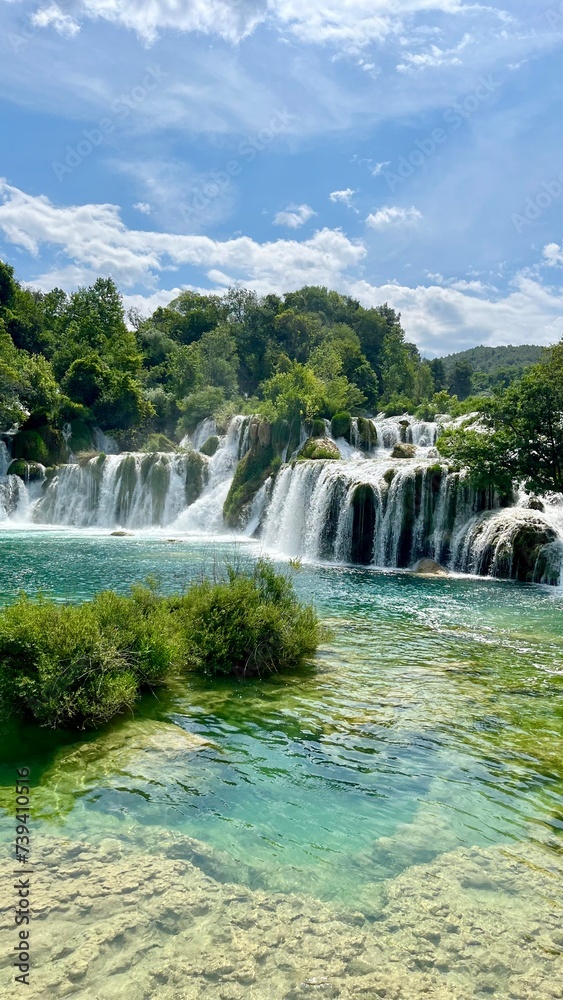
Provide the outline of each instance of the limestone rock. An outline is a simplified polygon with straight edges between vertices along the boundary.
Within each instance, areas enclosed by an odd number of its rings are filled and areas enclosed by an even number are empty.
[[[423,558],[417,562],[413,568],[413,572],[418,575],[447,577],[449,575],[449,571],[438,563],[430,558]]]
[[[401,442],[396,444],[391,455],[392,458],[405,459],[413,458],[416,454],[416,445],[404,443]]]
[[[337,460],[341,458],[341,454],[335,442],[325,437],[321,438],[310,438],[300,450],[298,457],[302,459],[313,460]]]

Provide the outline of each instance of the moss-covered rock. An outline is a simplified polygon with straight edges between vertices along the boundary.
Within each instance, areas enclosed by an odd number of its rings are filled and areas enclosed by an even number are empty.
[[[357,443],[360,450],[370,452],[377,446],[377,431],[375,426],[372,421],[358,416],[357,421],[358,438]]]
[[[163,453],[172,453],[177,451],[177,445],[164,434],[156,433],[150,435],[140,450],[150,453],[160,452]]]
[[[49,451],[46,444],[38,430],[21,430],[14,436],[13,441],[12,452],[14,459],[21,459],[27,462],[35,462],[45,465],[49,464]]]
[[[395,459],[412,459],[416,454],[416,446],[412,444],[401,443],[396,444],[390,456]]]
[[[384,473],[383,478],[387,485],[391,485],[392,482],[396,475],[396,469],[389,469]]]
[[[360,485],[355,489],[352,499],[352,511],[353,515],[352,534],[351,562],[367,565],[373,563],[374,549],[374,539],[376,520],[376,506],[374,490],[370,485]]]
[[[201,453],[208,457],[213,457],[217,451],[219,444],[219,437],[216,435],[212,435],[206,440],[200,449]]]
[[[337,460],[341,459],[341,454],[336,444],[331,440],[327,438],[309,438],[298,454],[298,459],[307,460]]]
[[[349,441],[350,440],[351,422],[351,415],[347,412],[343,411],[334,415],[331,422],[331,429],[333,437],[336,438],[342,437]]]
[[[68,440],[68,446],[72,453],[76,454],[80,452],[87,452],[95,450],[91,430],[89,426],[82,420],[78,419],[70,421],[71,434]]]
[[[202,455],[195,451],[191,451],[186,455],[185,462],[186,475],[185,478],[185,492],[186,502],[189,506],[198,499],[202,492],[207,481],[208,475],[207,461],[202,456]]]
[[[273,465],[275,457],[273,447],[271,443],[267,446],[261,446],[256,437],[254,444],[237,466],[233,480],[223,508],[223,514],[226,524],[233,528],[240,527],[243,519],[244,510],[258,491],[274,471]]]
[[[38,481],[44,479],[44,469],[42,465],[34,462],[27,462],[21,459],[17,459],[11,463],[7,471],[7,475],[15,475],[27,482]]]

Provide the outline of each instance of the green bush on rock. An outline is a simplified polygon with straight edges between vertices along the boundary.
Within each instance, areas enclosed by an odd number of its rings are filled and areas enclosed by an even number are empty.
[[[336,444],[331,440],[327,438],[309,438],[305,444],[299,452],[298,459],[309,460],[338,460],[342,457]]]
[[[134,587],[129,597],[106,590],[82,605],[68,606],[43,598],[32,600],[22,593],[16,603],[0,611],[0,715],[29,715],[39,723],[51,726],[94,726],[132,707],[142,690],[163,683],[169,675],[180,670],[198,670],[207,675],[243,677],[262,676],[297,666],[313,655],[324,632],[313,608],[299,604],[290,579],[277,573],[271,564],[262,560],[249,570],[227,569],[227,579],[194,583],[183,595],[167,597],[158,594],[153,587]]]
[[[333,437],[336,438],[343,437],[349,440],[351,425],[351,415],[347,412],[339,412],[334,415],[331,422],[331,428]]]

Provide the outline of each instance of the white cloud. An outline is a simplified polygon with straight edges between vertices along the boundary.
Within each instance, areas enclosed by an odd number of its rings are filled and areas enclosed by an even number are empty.
[[[352,207],[352,197],[357,193],[355,189],[347,188],[348,189],[339,190],[331,192],[329,196],[331,202],[336,203],[340,202],[345,204],[348,207]]]
[[[145,313],[175,297],[183,284],[175,277],[170,292],[158,287],[159,278],[184,266],[199,272],[200,291],[211,283],[219,290],[238,281],[261,294],[288,291],[310,284],[325,285],[357,298],[367,307],[387,302],[400,312],[408,338],[430,355],[449,353],[482,343],[492,345],[555,342],[563,337],[563,293],[526,274],[518,273],[505,293],[475,281],[445,279],[439,274],[430,278],[444,283],[412,287],[392,282],[376,285],[359,277],[368,253],[362,242],[349,240],[340,230],[323,229],[307,240],[283,239],[261,244],[247,237],[220,241],[203,236],[128,230],[114,205],[55,206],[45,196],[31,196],[0,181],[0,228],[10,243],[39,257],[44,251],[58,263],[29,283],[46,289],[58,285],[69,289],[92,281],[99,275],[112,275],[121,289],[133,289],[124,299]],[[563,264],[563,250],[556,243],[546,246],[547,260]]]
[[[410,287],[392,283],[375,287],[364,281],[346,282],[346,292],[357,298],[366,306],[374,306],[386,302],[401,313],[402,320],[408,339],[414,341],[423,353],[433,356],[443,355],[481,344],[492,346],[530,344],[549,345],[563,338],[563,295],[560,288],[555,289],[520,274],[515,277],[509,292],[488,297],[478,296],[453,287],[422,286]]]
[[[56,207],[46,196],[31,196],[0,180],[0,228],[8,241],[36,257],[45,249],[63,254],[68,263],[95,274],[110,275],[125,289],[141,283],[154,289],[159,273],[187,266],[198,268],[205,274],[211,269],[220,268],[230,283],[241,280],[264,291],[291,285],[329,284],[364,257],[366,252],[362,243],[350,240],[339,230],[322,229],[305,241],[281,240],[260,244],[246,236],[224,241],[214,240],[206,236],[129,230],[123,222],[117,206],[109,204]]]
[[[413,71],[419,71],[431,68],[439,68],[443,66],[460,66],[462,61],[458,55],[475,39],[469,34],[465,34],[457,46],[450,49],[442,49],[433,43],[428,51],[421,53],[406,53],[401,63],[396,67],[399,72],[406,73]]]
[[[563,243],[560,245],[556,243],[549,243],[544,247],[543,256],[546,265],[551,267],[563,265]]]
[[[151,210],[151,205],[145,202],[138,202],[133,205],[133,208],[142,213],[150,216]]]
[[[71,38],[78,34],[80,27],[76,20],[68,14],[62,11],[58,5],[54,3],[46,7],[38,10],[32,15],[31,22],[35,27],[40,28],[51,27],[61,35],[67,38]]]
[[[404,208],[397,206],[384,206],[376,212],[368,215],[366,222],[371,228],[379,229],[383,229],[391,227],[402,227],[415,225],[422,217],[422,213],[412,205],[410,208]]]
[[[102,19],[125,27],[135,32],[148,43],[152,43],[161,31],[169,30],[216,35],[236,44],[254,32],[258,25],[266,23],[307,44],[326,44],[357,53],[370,43],[384,41],[391,35],[399,35],[406,25],[425,12],[430,14],[469,15],[476,10],[502,20],[500,11],[477,4],[467,4],[462,0],[394,0],[393,5],[387,0],[310,0],[305,4],[299,0],[172,0],[76,0],[68,4],[79,17],[93,19]],[[56,5],[52,5],[37,12],[42,17]],[[367,62],[365,68],[374,69]]]
[[[376,162],[375,166],[371,170],[373,176],[377,176],[381,174],[385,167],[390,165],[391,161],[382,161],[380,162]]]
[[[277,213],[274,219],[274,225],[285,226],[295,229],[299,228],[303,225],[316,214],[312,208],[306,204],[297,205],[291,204],[284,210]]]

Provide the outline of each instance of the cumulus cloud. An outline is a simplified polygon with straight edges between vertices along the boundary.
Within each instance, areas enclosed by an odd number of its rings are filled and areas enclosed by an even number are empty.
[[[371,228],[378,229],[384,229],[392,227],[406,227],[414,225],[422,218],[422,213],[412,205],[410,208],[404,208],[397,206],[384,206],[376,212],[368,215],[366,222]]]
[[[230,283],[242,280],[266,291],[288,284],[329,284],[350,267],[359,263],[367,251],[362,243],[353,241],[337,230],[323,229],[305,241],[281,240],[260,244],[246,236],[224,241],[214,240],[206,236],[152,232],[128,229],[121,218],[119,208],[110,204],[57,207],[46,196],[32,196],[0,180],[0,228],[9,242],[37,257],[42,249],[57,249],[72,265],[105,275],[111,274],[122,287],[129,288],[137,284],[155,286],[160,272],[186,266],[198,268],[205,274],[209,269],[220,268]]]
[[[560,245],[556,243],[549,243],[544,248],[543,253],[543,257],[546,264],[551,267],[558,266],[563,266],[563,244]]]
[[[184,266],[197,272],[202,291],[239,282],[261,294],[290,291],[308,284],[324,285],[359,299],[367,307],[387,302],[401,313],[408,338],[428,355],[439,355],[483,343],[491,345],[530,343],[532,330],[534,342],[547,345],[563,337],[563,293],[526,274],[517,274],[507,292],[501,292],[478,281],[446,279],[436,274],[428,277],[435,283],[413,287],[393,282],[375,285],[360,276],[368,254],[363,242],[350,240],[339,230],[322,229],[307,240],[283,239],[261,244],[245,236],[221,242],[204,236],[130,230],[124,225],[117,207],[110,204],[57,207],[45,196],[30,196],[0,180],[0,230],[15,247],[37,256],[55,251],[58,266],[41,274],[30,284],[47,289],[56,285],[70,289],[93,281],[99,275],[111,275],[126,293],[125,301],[146,313],[174,298],[183,286],[176,273]],[[563,264],[563,249],[557,244],[549,244],[544,251],[545,260]],[[173,272],[170,291],[159,288],[160,279]]]
[[[137,202],[132,207],[143,214],[150,215],[151,211],[151,205],[145,202]]]
[[[312,208],[306,204],[297,205],[291,204],[284,210],[277,213],[274,219],[274,224],[280,226],[284,226],[295,229],[300,227],[316,214]]]
[[[347,282],[347,291],[367,306],[373,306],[386,302],[401,313],[402,323],[409,339],[414,341],[425,355],[438,356],[469,348],[479,344],[491,346],[530,344],[549,345],[563,338],[563,295],[561,290],[547,287],[537,280],[518,274],[514,279],[508,293],[485,296],[473,294],[462,288],[429,286],[409,287],[394,283],[374,287],[365,281]]]
[[[347,188],[348,189],[339,190],[331,192],[329,196],[332,203],[344,203],[348,207],[352,207],[352,202],[353,196],[357,193],[355,189]]]

